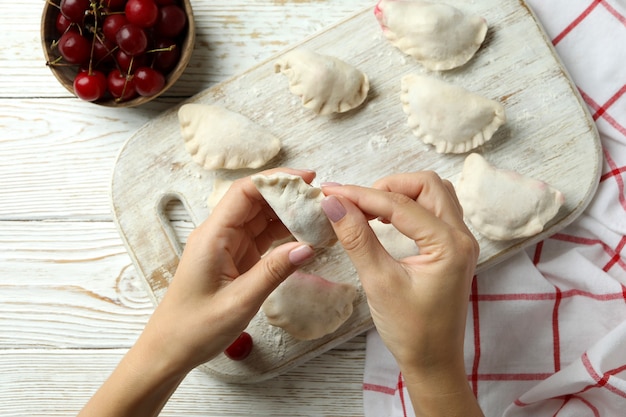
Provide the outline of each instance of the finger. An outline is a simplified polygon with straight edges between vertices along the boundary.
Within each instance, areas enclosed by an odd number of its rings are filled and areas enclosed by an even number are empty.
[[[450,196],[450,197],[454,202],[458,210],[462,217],[463,210],[457,195],[456,190],[453,184],[448,180],[443,180],[443,184],[446,188]]]
[[[233,256],[240,272],[244,272],[248,270],[256,264],[264,253],[276,242],[291,236],[291,232],[279,221],[273,221],[268,223],[264,231],[255,237],[251,237],[251,240],[244,240],[237,248],[236,252]]]
[[[322,207],[330,221],[341,244],[357,270],[357,272],[380,268],[389,262],[391,258],[379,241],[369,225],[366,215],[356,206],[350,201],[339,196],[330,195],[322,200]]]
[[[376,182],[372,188],[404,194],[417,202],[438,217],[455,227],[464,227],[461,207],[453,187],[449,181],[441,179],[435,172],[429,171],[423,171],[407,174],[399,174],[386,177]]]
[[[233,289],[238,295],[243,303],[249,303],[255,307],[259,307],[271,292],[301,265],[307,262],[314,257],[315,252],[310,246],[297,242],[289,242],[275,248],[262,258],[245,273],[232,282]]]
[[[350,201],[362,211],[389,220],[399,231],[415,241],[422,251],[424,245],[432,243],[434,237],[438,236],[448,225],[420,204],[404,194],[356,186],[329,187],[324,189],[325,194],[334,195],[341,195]]]

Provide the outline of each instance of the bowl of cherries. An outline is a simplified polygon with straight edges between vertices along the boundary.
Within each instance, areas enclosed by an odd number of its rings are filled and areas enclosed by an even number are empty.
[[[182,74],[190,60],[195,40],[195,31],[190,0],[46,0],[42,17],[42,42],[46,63],[59,82],[70,92],[83,100],[111,107],[131,107],[143,104],[159,96],[171,87]]]

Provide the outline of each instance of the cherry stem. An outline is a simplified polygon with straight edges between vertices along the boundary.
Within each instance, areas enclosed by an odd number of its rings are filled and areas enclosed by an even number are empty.
[[[97,35],[98,25],[98,20],[97,16],[98,12],[98,7],[95,1],[91,1],[91,6],[93,13],[96,17],[94,20],[94,25],[93,30],[94,36],[92,39],[88,72],[89,76],[93,74],[93,59],[95,47],[95,44],[98,39]]]
[[[152,49],[151,50],[147,50],[146,53],[167,52],[169,52],[175,49],[176,49],[176,44],[173,44],[168,47]]]
[[[120,102],[124,100],[124,98],[128,83],[129,79],[133,76],[129,73],[127,73],[126,75],[125,73],[125,78],[124,85],[122,89],[122,92],[120,96],[114,100],[119,103]],[[131,59],[129,65],[129,71],[132,70],[132,66],[134,62],[134,56],[131,56]]]
[[[48,0],[45,2],[51,6],[55,6],[54,7],[60,10],[60,4],[57,5],[57,4],[50,0]]]
[[[60,63],[62,60],[62,56],[59,56],[59,57],[55,59],[52,61],[47,61],[46,64],[48,66],[65,66],[72,67],[75,65],[69,64]]]

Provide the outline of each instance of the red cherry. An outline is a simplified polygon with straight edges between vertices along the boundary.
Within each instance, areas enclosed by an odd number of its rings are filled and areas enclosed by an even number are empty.
[[[129,22],[123,14],[111,14],[105,18],[102,25],[102,29],[104,34],[106,38],[110,40],[115,41],[117,33],[120,29]]]
[[[62,14],[66,16],[70,21],[78,23],[82,22],[86,12],[90,7],[90,0],[61,0],[60,5],[60,9]]]
[[[125,76],[117,69],[113,69],[109,74],[107,78],[107,85],[109,91],[114,98],[124,101],[134,98],[137,94],[135,89],[134,76]]]
[[[116,35],[116,40],[119,47],[127,54],[133,56],[145,52],[148,42],[147,36],[143,29],[133,24],[129,23],[120,28]]]
[[[164,73],[167,73],[173,69],[179,61],[180,57],[180,49],[173,40],[163,40],[156,41],[155,50],[160,50],[154,53],[154,57],[153,64],[154,68]],[[166,49],[171,48],[171,51]]]
[[[241,334],[224,352],[225,355],[232,360],[240,361],[248,357],[251,352],[253,348],[253,341],[251,336],[246,332],[242,332]]]
[[[73,22],[61,13],[60,12],[57,16],[55,23],[55,27],[58,33],[62,33],[66,32],[69,27],[70,27],[72,23]]]
[[[162,90],[165,84],[165,77],[160,72],[148,67],[140,67],[134,72],[135,84],[135,88],[138,93],[143,96],[153,96]]]
[[[82,64],[88,61],[91,53],[91,42],[75,31],[71,30],[64,33],[58,41],[58,47],[61,55],[69,64]]]
[[[155,27],[156,33],[164,37],[173,38],[179,35],[185,27],[187,21],[186,19],[186,15],[183,9],[175,5],[169,5],[162,7],[159,11],[158,18]]]
[[[86,101],[94,101],[100,99],[105,95],[107,86],[107,80],[103,73],[99,71],[92,71],[90,72],[87,71],[83,72],[79,72],[73,82],[74,93],[80,98]]]
[[[155,2],[158,6],[162,6],[174,4],[176,3],[176,0],[155,0]]]
[[[109,40],[105,38],[95,37],[93,41],[93,54],[94,64],[98,65],[110,63],[113,61],[114,52],[115,45]]]
[[[153,0],[128,0],[125,7],[125,11],[126,17],[130,23],[132,23],[140,27],[145,28],[151,27],[156,23],[159,11],[157,6]]]
[[[117,64],[118,64],[120,69],[126,74],[132,73],[137,68],[148,65],[148,57],[144,54],[133,56],[127,54],[121,50],[117,50],[115,55]]]

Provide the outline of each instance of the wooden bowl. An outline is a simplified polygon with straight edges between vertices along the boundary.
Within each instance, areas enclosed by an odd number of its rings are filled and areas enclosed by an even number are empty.
[[[150,96],[138,96],[126,101],[119,101],[107,94],[105,98],[92,102],[96,104],[111,107],[134,107],[149,102],[167,91],[181,76],[189,62],[193,51],[195,39],[195,28],[192,8],[190,0],[179,0],[179,4],[185,11],[187,18],[187,24],[183,33],[179,37],[178,43],[181,50],[179,61],[171,71],[165,75],[165,84],[163,89],[157,94]],[[60,55],[54,43],[61,37],[56,28],[56,19],[61,10],[54,4],[59,4],[61,0],[51,0],[44,3],[41,25],[41,38],[46,63],[54,62]],[[73,81],[79,70],[78,65],[48,65],[56,79],[74,96]]]

